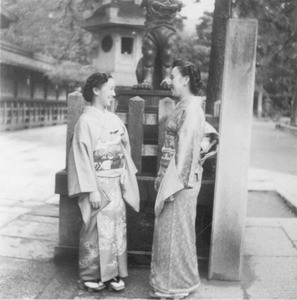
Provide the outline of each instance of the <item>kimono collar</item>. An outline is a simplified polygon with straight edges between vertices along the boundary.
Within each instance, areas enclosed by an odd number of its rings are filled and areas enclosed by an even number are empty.
[[[198,102],[202,107],[203,102],[203,98],[198,96],[193,96],[191,97],[184,98],[178,103],[182,103],[186,104],[192,102]]]
[[[84,113],[94,118],[99,119],[103,118],[105,115],[107,111],[106,108],[104,112],[103,112],[99,109],[93,106],[86,106],[83,111],[83,113]]]

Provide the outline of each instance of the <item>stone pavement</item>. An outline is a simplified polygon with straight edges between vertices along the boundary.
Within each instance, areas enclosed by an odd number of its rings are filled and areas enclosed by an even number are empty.
[[[297,139],[294,135],[276,129],[275,123],[271,122],[260,122],[254,121],[252,129],[251,147],[250,156],[250,167],[254,169],[259,169],[281,173],[289,174],[297,176]]]
[[[149,298],[150,287],[148,282],[149,268],[131,266],[126,290],[119,293],[112,293],[106,290],[92,294],[79,290],[77,286],[77,263],[66,261],[56,265],[53,261],[53,250],[58,241],[58,198],[54,194],[54,174],[65,167],[65,125],[14,132],[0,133],[1,154],[0,159],[0,191],[0,281],[1,285],[0,294],[1,299],[116,299],[126,299]],[[190,295],[187,299],[297,299],[297,217],[278,218],[248,217],[246,222],[244,256],[242,268],[242,280],[238,282],[207,281],[207,260],[198,261],[202,284],[198,290]],[[256,123],[253,128],[252,149],[249,189],[255,191],[276,191],[291,203],[292,208],[296,207],[297,178],[294,167],[294,153],[287,149],[284,161],[291,162],[285,171],[279,157],[273,170],[273,165],[276,160],[277,142],[273,139],[268,140],[274,148],[273,154],[265,151],[267,139],[262,146],[259,136],[273,134],[269,124]],[[291,137],[283,132],[277,135],[281,140],[281,149],[287,142],[294,148],[297,143],[297,138],[291,144]]]

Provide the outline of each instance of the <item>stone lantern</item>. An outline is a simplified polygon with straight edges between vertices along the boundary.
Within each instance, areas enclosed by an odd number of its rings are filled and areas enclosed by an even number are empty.
[[[118,86],[131,86],[137,82],[135,72],[137,64],[142,55],[141,49],[145,18],[143,10],[140,6],[141,1],[133,0],[94,0],[91,8],[84,12],[82,28],[97,34],[99,38],[100,44],[98,52],[93,62],[97,65],[100,72],[109,72],[115,79]]]

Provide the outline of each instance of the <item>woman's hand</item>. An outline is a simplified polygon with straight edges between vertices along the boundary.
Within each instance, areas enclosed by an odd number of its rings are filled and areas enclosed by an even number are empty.
[[[95,192],[91,192],[89,198],[90,203],[93,209],[94,208],[100,208],[101,204],[101,197],[99,191],[93,191]]]

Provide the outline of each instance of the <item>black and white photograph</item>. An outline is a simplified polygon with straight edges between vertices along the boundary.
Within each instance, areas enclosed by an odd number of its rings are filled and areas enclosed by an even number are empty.
[[[230,300],[297,299],[297,0],[1,0],[0,25],[0,299],[189,299]]]

